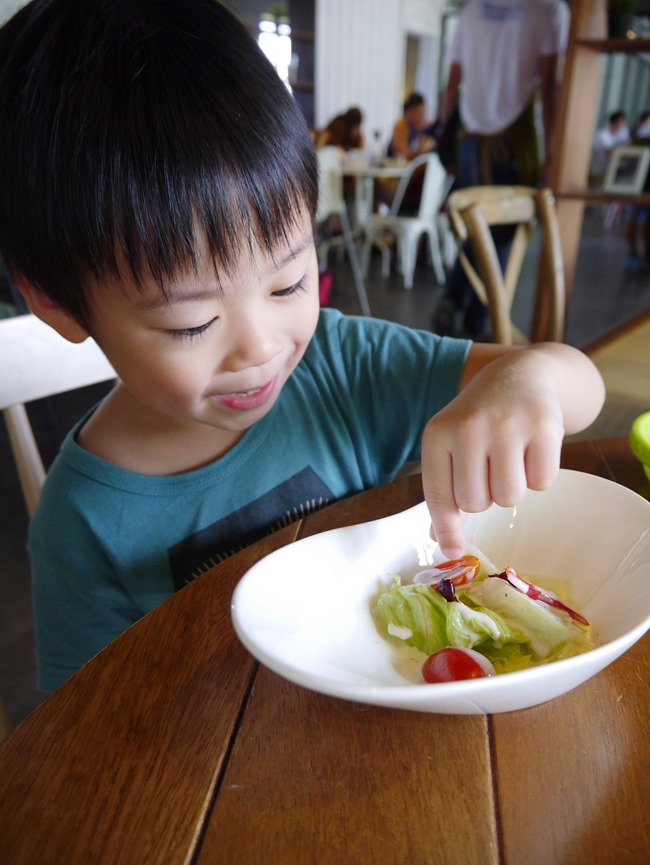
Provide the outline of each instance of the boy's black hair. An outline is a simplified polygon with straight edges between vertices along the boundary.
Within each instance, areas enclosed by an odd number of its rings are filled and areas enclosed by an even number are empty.
[[[7,267],[21,274],[87,328],[93,321],[86,285],[90,279],[122,274],[125,262],[138,283],[151,272],[164,292],[169,279],[196,265],[205,244],[217,270],[232,274],[244,250],[258,244],[272,252],[306,212],[313,217],[317,201],[317,165],[308,129],[300,109],[243,25],[217,0],[36,0],[19,11],[0,31],[0,249]]]

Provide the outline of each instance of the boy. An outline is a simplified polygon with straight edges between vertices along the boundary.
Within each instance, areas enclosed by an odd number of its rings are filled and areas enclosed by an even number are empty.
[[[120,378],[111,394],[71,432],[51,470],[30,530],[39,685],[51,691],[127,626],[213,563],[290,519],[295,514],[389,480],[405,461],[419,457],[421,435],[424,487],[432,518],[432,531],[450,557],[463,551],[462,512],[519,501],[527,486],[546,488],[555,478],[562,435],[591,423],[603,400],[602,382],[588,359],[568,346],[552,345],[521,351],[456,341],[367,318],[347,318],[318,308],[318,272],[311,225],[317,198],[316,160],[306,125],[293,99],[241,24],[216,0],[34,0],[0,31],[0,176],[0,249],[33,312],[73,342],[93,335]]]

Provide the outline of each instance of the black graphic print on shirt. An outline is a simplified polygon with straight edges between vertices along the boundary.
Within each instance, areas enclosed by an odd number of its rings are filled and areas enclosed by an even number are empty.
[[[169,549],[168,553],[175,591],[179,589],[216,564],[265,536],[330,503],[333,499],[332,492],[317,474],[309,466],[254,501],[186,538]]]

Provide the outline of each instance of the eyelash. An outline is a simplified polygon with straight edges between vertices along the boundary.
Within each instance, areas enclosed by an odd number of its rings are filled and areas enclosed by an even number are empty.
[[[196,327],[181,329],[174,329],[166,332],[171,338],[181,340],[192,340],[198,338],[210,328],[217,318],[214,318],[204,324]],[[280,298],[290,297],[306,290],[307,282],[305,275],[298,282],[284,289],[273,292],[273,297]]]
[[[190,340],[197,338],[207,331],[208,329],[217,319],[215,318],[204,324],[196,327],[181,329],[177,329],[169,330],[166,332],[168,336],[174,339],[183,340],[183,339]]]
[[[280,298],[289,297],[295,294],[298,294],[306,290],[307,286],[307,279],[304,275],[298,282],[284,289],[274,292],[273,293],[273,297],[278,297]]]

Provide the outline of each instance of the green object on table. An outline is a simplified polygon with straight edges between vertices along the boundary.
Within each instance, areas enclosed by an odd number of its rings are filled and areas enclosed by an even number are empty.
[[[642,414],[634,420],[630,431],[629,440],[631,450],[643,465],[646,476],[650,481],[650,411]]]

